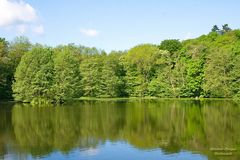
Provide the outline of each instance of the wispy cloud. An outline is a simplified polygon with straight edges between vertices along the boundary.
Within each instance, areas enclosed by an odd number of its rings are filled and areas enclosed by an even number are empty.
[[[99,31],[98,31],[94,29],[86,29],[82,28],[81,30],[80,28],[80,32],[84,35],[91,37],[95,37],[99,35]]]
[[[39,26],[35,24],[39,24],[38,20],[39,20],[36,10],[29,4],[25,2],[22,0],[0,0],[0,27],[9,29],[9,28],[13,29],[18,33],[23,34],[29,30],[27,28],[33,27],[34,28]]]
[[[43,25],[40,25],[33,27],[32,32],[33,30],[33,33],[39,34],[43,34],[44,33],[44,29]]]
[[[26,33],[26,32],[28,28],[28,26],[24,24],[21,24],[16,26],[17,33],[22,35],[22,34]]]

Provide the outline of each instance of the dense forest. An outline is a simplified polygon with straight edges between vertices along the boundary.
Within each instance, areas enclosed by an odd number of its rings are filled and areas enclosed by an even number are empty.
[[[87,97],[167,97],[172,98],[177,97],[234,98],[240,98],[240,30],[233,30],[226,25],[220,29],[215,25],[209,34],[201,36],[197,38],[181,41],[175,39],[165,40],[158,44],[142,44],[134,47],[126,51],[113,51],[108,54],[102,50],[72,44],[66,45],[61,45],[54,48],[38,44],[32,44],[26,37],[18,37],[10,43],[5,38],[0,38],[0,99],[13,99],[24,102],[41,103],[60,103],[74,98]]]

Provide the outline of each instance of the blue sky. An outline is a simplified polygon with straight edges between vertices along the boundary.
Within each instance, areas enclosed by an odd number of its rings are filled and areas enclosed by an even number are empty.
[[[233,28],[240,28],[240,0],[178,0],[86,0],[0,0],[0,37],[4,37],[11,41],[15,36],[24,35],[28,37],[31,41],[46,44],[52,46],[71,43],[80,44],[88,46],[94,46],[108,51],[115,50],[123,50],[128,49],[138,44],[145,43],[151,43],[158,44],[165,39],[181,39],[193,38],[203,34],[207,34],[211,29],[214,24],[221,25],[227,23]]]

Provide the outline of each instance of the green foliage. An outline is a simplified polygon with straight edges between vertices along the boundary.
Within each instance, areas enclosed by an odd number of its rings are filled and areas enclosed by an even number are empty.
[[[159,97],[163,97],[161,98],[168,97],[175,97],[175,86],[172,86],[172,83],[175,83],[171,81],[172,79],[171,75],[167,73],[169,73],[166,67],[163,71],[162,69],[161,71],[157,76],[157,78],[155,78],[149,83],[148,87],[148,91],[150,96]]]
[[[235,34],[238,40],[240,40],[240,30],[233,30],[233,31]]]
[[[191,47],[188,48],[186,52],[190,56],[185,59],[184,58],[185,66],[185,83],[183,87],[181,89],[181,97],[198,97],[202,95],[203,93],[202,84],[203,86],[204,70],[206,58],[205,57],[207,53],[207,48],[200,44],[191,44]]]
[[[232,67],[232,55],[225,51],[216,51],[218,52],[213,52],[214,54],[214,56],[211,54],[208,55],[207,60],[206,68],[205,73],[205,83],[203,87],[207,94],[210,94],[211,97],[231,97],[232,95],[230,87],[229,88],[231,78],[229,74]]]
[[[102,50],[72,44],[59,46],[53,49],[37,45],[33,47],[25,37],[19,37],[9,44],[5,39],[0,39],[0,98],[10,98],[12,94],[11,85],[13,81],[14,99],[26,102],[34,102],[38,103],[49,102],[61,103],[73,98],[86,97],[147,97],[151,96],[156,97],[227,97],[225,98],[239,97],[240,89],[240,68],[239,64],[240,58],[240,30],[231,30],[228,25],[224,25],[222,30],[225,34],[219,34],[217,25],[213,27],[213,31],[207,35],[203,35],[197,38],[183,41],[175,40],[163,40],[159,46],[150,44],[138,45],[126,52],[114,51],[108,54]],[[15,77],[12,76],[15,72]]]
[[[23,56],[21,61],[17,68],[15,75],[15,82],[13,85],[14,96],[16,100],[27,102],[36,103],[61,103],[69,99],[78,97],[81,94],[80,83],[79,60],[75,56],[75,54],[71,52],[71,48],[67,47],[63,48],[58,48],[54,51],[50,48],[45,47],[36,45],[28,52]]]
[[[31,43],[29,41],[26,37],[17,37],[13,40],[14,41],[10,43],[9,48],[9,53],[8,57],[12,60],[11,61],[13,68],[14,71],[12,72],[14,73],[16,68],[20,61],[22,56],[27,52],[29,51],[31,47]]]
[[[80,66],[80,70],[82,77],[81,83],[82,85],[83,92],[83,96],[92,97],[119,97],[124,96],[126,95],[125,88],[125,79],[124,81],[125,72],[123,67],[120,63],[119,58],[120,58],[120,54],[112,53],[111,54],[107,56],[103,54],[101,55],[95,55],[87,57],[82,61]]]
[[[10,58],[8,56],[8,46],[9,44],[4,38],[0,38],[0,100],[2,99],[6,99],[11,98],[11,71]]]
[[[53,52],[50,48],[46,48],[42,46],[38,45],[34,46],[32,50],[28,52],[23,56],[21,61],[17,68],[15,75],[15,81],[13,85],[13,90],[15,99],[20,101],[36,103],[43,103],[47,102],[52,99],[51,94],[51,90],[53,82],[53,76],[54,72],[53,68],[54,64],[53,59]]]
[[[29,50],[31,44],[30,43],[25,37],[17,37],[13,42],[9,43],[4,39],[0,38],[0,99],[11,99],[12,97],[12,90],[11,86],[13,81],[14,81],[14,74],[22,56]]]
[[[61,103],[68,99],[75,98],[76,98],[81,94],[80,81],[81,80],[79,68],[79,62],[77,58],[75,57],[76,55],[67,47],[62,49],[55,51],[54,58],[54,73],[52,91],[52,97],[54,97],[54,101],[58,103]]]
[[[149,85],[149,93],[151,96],[162,97],[179,97],[180,88],[182,81],[183,67],[181,62],[176,63],[176,62],[179,57],[166,51],[162,52],[161,50],[162,54],[161,55],[157,60],[157,64],[153,78]]]
[[[172,40],[166,40],[162,41],[159,47],[161,50],[166,50],[170,52],[171,53],[173,53],[180,50],[182,47],[182,45],[180,41],[175,39],[170,39]]]
[[[148,85],[151,81],[156,71],[157,64],[162,62],[158,59],[164,54],[168,52],[164,51],[160,51],[157,46],[152,45],[148,44],[143,44],[145,45],[140,45],[135,47],[128,51],[129,52],[125,55],[124,55],[122,60],[124,64],[125,68],[127,72],[126,74],[127,92],[129,96],[137,96],[135,97],[142,96],[140,97],[149,95],[148,94]]]
[[[81,62],[80,69],[81,74],[82,78],[81,83],[84,97],[85,96],[94,97],[99,96],[101,88],[99,87],[103,86],[101,84],[101,79],[100,81],[102,66],[103,65],[99,55],[95,55],[85,59]]]

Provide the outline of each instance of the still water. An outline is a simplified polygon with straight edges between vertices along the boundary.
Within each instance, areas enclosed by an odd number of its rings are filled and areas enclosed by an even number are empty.
[[[0,159],[14,160],[21,159],[45,159],[62,160],[66,159],[114,160],[240,160],[240,105],[230,100],[207,100],[203,101],[191,100],[123,100],[121,101],[83,101],[71,104],[60,106],[40,106],[40,107],[23,104],[0,103]]]

